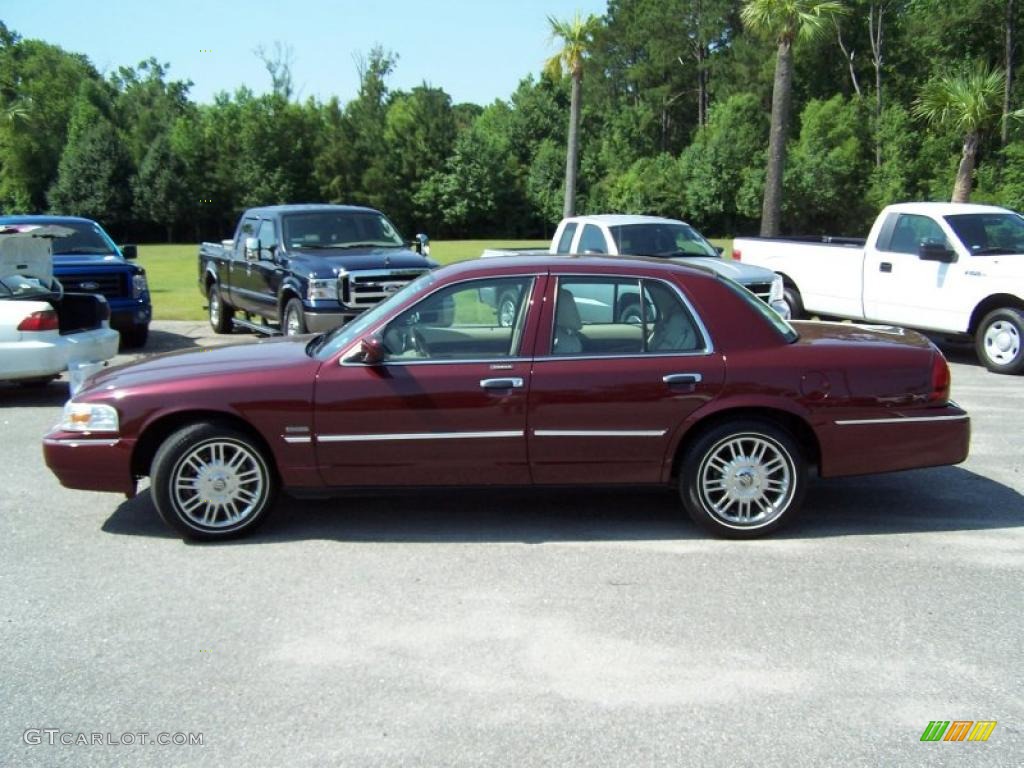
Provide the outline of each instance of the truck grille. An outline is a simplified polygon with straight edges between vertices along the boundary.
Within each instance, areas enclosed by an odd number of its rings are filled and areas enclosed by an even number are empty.
[[[771,283],[751,283],[744,286],[765,303],[769,303],[771,288]]]
[[[126,295],[121,274],[101,273],[103,274],[77,274],[58,277],[66,292],[71,292],[100,294],[107,298],[119,298]]]
[[[348,275],[339,283],[340,302],[347,307],[362,310],[370,308],[389,297],[428,270],[406,270],[394,271],[388,270],[361,272]]]

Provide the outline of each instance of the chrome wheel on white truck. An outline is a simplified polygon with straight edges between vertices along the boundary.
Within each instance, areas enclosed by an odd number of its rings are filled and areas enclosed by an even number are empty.
[[[982,363],[991,371],[1001,373],[1014,374],[1024,371],[1024,312],[1011,308],[1001,308],[989,313],[981,322],[975,336],[975,345],[977,354]]]

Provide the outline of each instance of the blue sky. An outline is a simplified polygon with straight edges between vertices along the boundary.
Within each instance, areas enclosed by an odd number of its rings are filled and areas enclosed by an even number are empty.
[[[278,41],[293,48],[293,80],[299,96],[325,100],[336,94],[343,103],[355,97],[358,83],[353,55],[368,52],[376,42],[400,55],[397,67],[389,82],[392,89],[407,89],[425,82],[445,89],[456,103],[467,101],[485,104],[510,95],[522,77],[540,71],[543,61],[556,50],[549,40],[547,15],[570,19],[576,11],[601,15],[606,11],[606,0],[297,0],[283,3],[260,0],[175,0],[161,3],[79,0],[1,0],[0,19],[24,38],[37,38],[86,55],[104,74],[153,56],[170,64],[170,78],[193,81],[191,96],[197,102],[208,102],[216,92],[246,85],[258,93],[269,89],[269,76],[253,51],[260,45],[271,52]]]

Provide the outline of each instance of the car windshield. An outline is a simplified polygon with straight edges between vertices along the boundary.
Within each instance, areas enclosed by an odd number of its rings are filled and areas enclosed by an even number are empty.
[[[392,296],[357,317],[349,323],[312,340],[307,348],[307,353],[320,360],[327,359],[351,344],[388,314],[392,307],[399,306],[406,298],[431,285],[437,280],[433,272],[427,272],[405,286]]]
[[[62,222],[58,225],[72,230],[72,234],[55,241],[53,248],[55,256],[66,255],[106,255],[121,256],[113,242],[99,225],[91,222]]]
[[[967,250],[973,255],[1024,254],[1024,218],[1020,214],[1008,212],[964,214],[946,216],[945,219]]]
[[[284,217],[282,225],[284,240],[289,248],[322,249],[326,248],[341,249],[363,247],[402,247],[405,243],[396,228],[382,214],[371,211],[318,211],[308,213],[294,214]]]
[[[699,257],[718,257],[718,252],[699,232],[690,226],[681,222],[652,222],[614,226],[609,228],[619,253],[624,254],[668,258]]]

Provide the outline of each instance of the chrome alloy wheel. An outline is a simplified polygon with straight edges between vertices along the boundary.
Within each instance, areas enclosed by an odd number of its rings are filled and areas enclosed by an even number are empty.
[[[1006,365],[1015,360],[1021,351],[1021,337],[1019,329],[1011,322],[1002,319],[994,321],[985,329],[983,343],[985,354],[992,362],[998,365]]]
[[[698,485],[700,501],[707,512],[724,526],[739,529],[754,529],[769,525],[790,507],[796,487],[795,466],[792,458],[780,443],[764,435],[754,433],[733,434],[718,442],[707,452],[698,470]]]
[[[209,310],[209,320],[211,325],[215,327],[219,324],[221,315],[221,305],[219,296],[217,290],[215,289],[209,292],[208,304]]]
[[[294,336],[302,334],[302,322],[297,312],[289,308],[286,313],[285,324],[285,334],[288,336]]]
[[[501,301],[498,312],[498,322],[500,327],[511,327],[515,321],[516,313],[516,302],[514,298],[505,296]]]
[[[206,529],[223,529],[238,525],[257,512],[265,502],[268,491],[268,469],[261,456],[248,446],[230,439],[218,439],[201,442],[184,454],[173,467],[171,475],[171,494],[173,502],[187,523]]]

